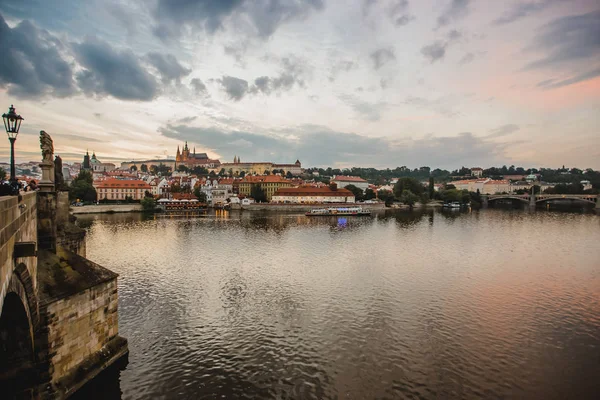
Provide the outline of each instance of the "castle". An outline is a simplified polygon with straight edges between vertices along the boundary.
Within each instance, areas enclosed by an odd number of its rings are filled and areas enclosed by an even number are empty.
[[[191,152],[186,141],[182,151],[180,151],[179,145],[177,148],[176,157],[175,161],[178,166],[182,164],[188,167],[201,166],[207,168],[218,168],[221,164],[219,160],[214,160],[210,159],[206,153],[202,153],[196,154],[195,148],[194,146],[193,152]]]

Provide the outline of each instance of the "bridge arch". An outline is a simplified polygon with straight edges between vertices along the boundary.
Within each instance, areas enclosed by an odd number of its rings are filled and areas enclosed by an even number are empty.
[[[528,204],[530,199],[521,197],[508,195],[497,195],[495,196],[489,196],[488,198],[488,202],[490,202],[498,200],[517,200],[524,203]]]
[[[35,333],[39,318],[36,298],[29,273],[25,265],[21,264],[12,272],[0,313],[0,393],[6,393],[10,395],[15,395],[29,387],[33,377],[36,358],[34,342]]]
[[[580,197],[571,196],[565,195],[566,196],[554,197],[548,197],[536,198],[535,202],[537,203],[546,202],[550,202],[558,200],[571,200],[585,202],[594,205],[598,204],[593,200]]]

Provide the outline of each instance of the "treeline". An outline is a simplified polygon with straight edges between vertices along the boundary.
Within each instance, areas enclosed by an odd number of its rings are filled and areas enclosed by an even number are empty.
[[[450,185],[446,188],[440,191],[436,191],[434,187],[434,178],[430,177],[426,187],[417,179],[410,177],[401,177],[395,184],[392,191],[382,189],[376,193],[371,189],[363,190],[353,185],[349,185],[344,188],[353,192],[356,201],[370,200],[376,198],[385,202],[388,207],[395,202],[400,202],[412,206],[418,202],[425,204],[433,200],[440,200],[446,202],[451,202],[470,203],[476,206],[480,204],[481,200],[480,193],[470,192],[466,190],[459,190]]]
[[[452,180],[471,177],[471,169],[464,167],[451,171],[436,168],[432,169],[426,166],[413,169],[404,166],[391,169],[362,168],[356,167],[342,169],[332,168],[306,168],[308,175],[318,171],[319,176],[314,179],[327,182],[329,178],[335,175],[345,175],[358,176],[376,185],[383,185],[388,183],[393,179],[407,177],[416,179],[423,182],[433,177],[436,183],[444,183]],[[494,179],[500,179],[506,175],[522,175],[539,174],[542,181],[563,184],[578,184],[583,180],[588,180],[594,188],[600,189],[600,171],[596,171],[590,168],[584,170],[576,168],[567,168],[563,167],[558,169],[544,168],[539,169],[518,167],[512,166],[492,167],[483,170],[483,177]]]

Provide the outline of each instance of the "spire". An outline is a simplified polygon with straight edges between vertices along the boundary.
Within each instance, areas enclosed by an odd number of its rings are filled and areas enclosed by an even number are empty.
[[[185,148],[184,149],[185,151],[189,151],[188,146],[187,140],[185,143]]]
[[[194,156],[196,154],[195,147],[194,145],[193,152]]]

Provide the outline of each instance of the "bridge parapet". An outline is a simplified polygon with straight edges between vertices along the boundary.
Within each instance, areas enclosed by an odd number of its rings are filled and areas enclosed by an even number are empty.
[[[8,196],[0,197],[0,220],[2,224],[0,228],[0,311],[2,307],[13,274],[17,266],[21,264],[25,265],[33,285],[33,289],[37,292],[37,257],[23,257],[15,258],[15,248],[18,244],[27,242],[30,243],[37,243],[37,217],[36,196],[35,192],[24,193],[22,196]]]

